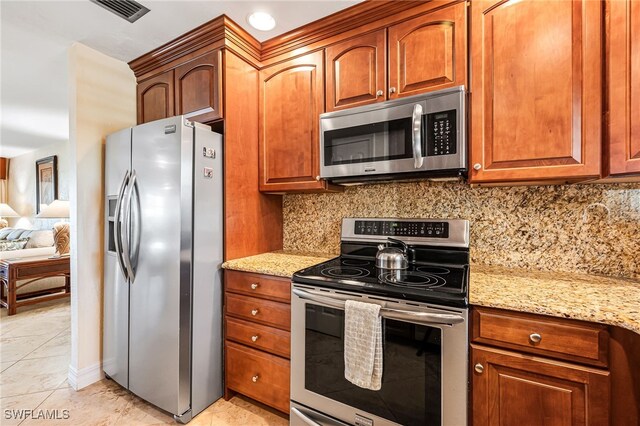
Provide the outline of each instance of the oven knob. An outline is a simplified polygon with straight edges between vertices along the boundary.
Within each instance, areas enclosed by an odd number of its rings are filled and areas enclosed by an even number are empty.
[[[540,334],[536,333],[532,333],[529,337],[530,342],[533,344],[541,343],[539,342],[542,340],[542,336]]]
[[[256,316],[258,313],[259,312],[258,309],[253,309],[252,311],[251,309],[251,314],[254,316]]]
[[[252,290],[256,290],[258,288],[258,284],[256,283],[252,283],[250,286]]]
[[[482,166],[480,163],[475,163],[473,167],[474,169],[474,170],[478,171],[481,170]]]
[[[258,340],[259,336],[257,335],[253,335],[251,338],[252,341],[255,342]]]
[[[480,374],[482,374],[484,370],[484,368],[482,364],[478,363],[474,366],[475,371]]]
[[[255,383],[258,381],[259,377],[259,375],[256,375],[252,377],[252,382]]]

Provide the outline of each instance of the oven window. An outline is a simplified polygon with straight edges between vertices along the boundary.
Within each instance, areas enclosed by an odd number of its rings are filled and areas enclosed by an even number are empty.
[[[305,357],[305,386],[307,390],[367,412],[404,425],[441,425],[441,329],[392,320],[383,320],[383,377],[381,390],[377,391],[366,390],[352,384],[344,378],[344,311],[310,304],[306,304]]]
[[[412,122],[410,118],[404,118],[386,122],[363,125],[328,131],[324,131],[324,150],[325,166],[367,162],[371,162],[413,158],[412,143]]]

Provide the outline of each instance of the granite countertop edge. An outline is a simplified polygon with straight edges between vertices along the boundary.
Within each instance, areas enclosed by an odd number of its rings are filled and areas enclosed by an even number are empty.
[[[469,300],[471,305],[488,307],[593,322],[621,327],[640,334],[640,280],[575,273],[531,271],[480,265],[471,265]],[[296,252],[283,250],[227,261],[221,266],[225,269],[290,278],[294,272],[334,258],[338,254]]]

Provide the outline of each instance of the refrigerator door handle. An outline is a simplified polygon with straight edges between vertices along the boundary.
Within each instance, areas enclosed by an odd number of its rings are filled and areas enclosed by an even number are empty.
[[[121,234],[123,241],[122,247],[123,257],[130,283],[133,283],[135,279],[135,275],[131,261],[130,250],[131,246],[130,237],[130,232],[121,229]],[[134,169],[131,174],[128,187],[127,198],[125,204],[126,211],[125,214],[125,221],[130,224],[131,212],[131,202],[134,189],[136,185],[136,181],[137,177]]]
[[[130,208],[132,213],[131,228],[131,244],[132,250],[130,254],[130,264],[134,277],[137,271],[138,257],[140,248],[141,230],[141,215],[139,189],[137,181],[137,177],[132,183],[131,192],[133,196],[131,198]]]
[[[118,263],[124,276],[125,280],[128,280],[128,272],[123,259],[122,242],[121,238],[122,234],[121,212],[122,206],[122,202],[126,188],[127,188],[130,177],[130,172],[127,170],[120,187],[116,203],[114,221],[114,228],[113,235],[116,255],[118,260]]]

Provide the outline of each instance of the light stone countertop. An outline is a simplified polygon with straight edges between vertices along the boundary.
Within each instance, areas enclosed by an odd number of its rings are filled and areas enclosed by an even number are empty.
[[[640,334],[640,280],[571,273],[542,272],[476,265],[472,265],[470,276],[470,304],[595,322],[623,327]],[[323,262],[336,256],[329,254],[307,253],[291,251],[277,251],[229,261],[224,263],[222,268],[285,277],[291,277],[295,271]]]
[[[230,260],[222,264],[222,268],[240,271],[257,273],[290,278],[297,271],[323,262],[335,257],[336,255],[327,254],[309,253],[294,251],[284,251],[279,251],[261,254],[248,257]]]

